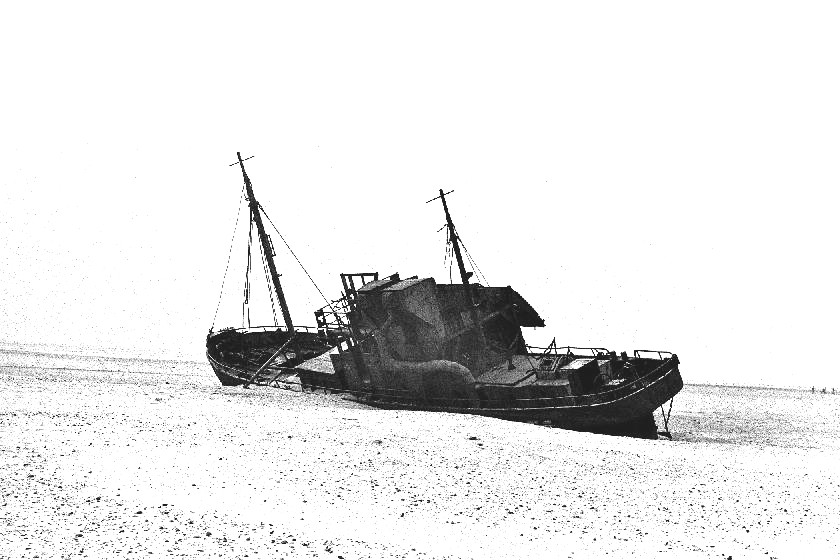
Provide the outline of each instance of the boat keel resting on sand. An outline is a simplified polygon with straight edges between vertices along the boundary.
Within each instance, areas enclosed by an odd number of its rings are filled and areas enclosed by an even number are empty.
[[[330,354],[294,366],[303,387],[347,391],[366,405],[394,409],[413,409],[482,415],[511,420],[547,423],[557,427],[610,434],[654,438],[658,435],[653,413],[662,408],[665,434],[670,436],[663,407],[683,388],[676,355],[669,352],[636,350],[631,356],[601,348],[577,348],[551,343],[546,349],[527,346],[520,328],[545,326],[539,314],[511,287],[487,287],[470,282],[470,274],[465,269],[457,236],[442,189],[439,197],[444,207],[450,240],[463,282],[459,284],[438,284],[431,278],[401,278],[396,274],[381,278],[377,273],[341,274],[345,296],[315,314],[322,332],[348,333]]]

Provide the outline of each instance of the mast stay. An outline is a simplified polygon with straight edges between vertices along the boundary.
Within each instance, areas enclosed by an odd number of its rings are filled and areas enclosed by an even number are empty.
[[[294,328],[274,260],[274,254],[270,240],[264,228],[259,204],[254,195],[251,182],[244,167],[244,161],[239,151],[237,153],[238,161],[231,165],[239,164],[244,178],[246,194],[250,210],[252,223],[256,226],[259,239],[275,295],[280,306],[286,328],[289,333],[294,333]]]

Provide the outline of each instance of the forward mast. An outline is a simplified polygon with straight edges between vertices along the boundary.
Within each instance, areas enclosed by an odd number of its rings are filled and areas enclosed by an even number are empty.
[[[242,171],[252,220],[257,228],[258,235],[275,293],[282,312],[283,318],[288,332],[293,333],[295,329],[293,325],[288,307],[276,268],[272,246],[264,227],[260,211],[260,206],[254,195],[251,182],[244,167],[244,163],[240,153],[237,151],[238,163]]]

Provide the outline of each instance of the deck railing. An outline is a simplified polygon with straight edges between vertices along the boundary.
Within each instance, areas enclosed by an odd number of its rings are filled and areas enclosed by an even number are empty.
[[[283,330],[285,333],[285,327],[274,325],[265,325],[263,326],[239,327],[232,327],[221,329],[212,333],[213,334],[217,334],[222,332],[233,331],[242,333],[249,332],[273,332],[279,330]],[[296,326],[292,327],[297,331],[312,333],[317,333],[321,331],[318,327],[306,326]]]
[[[573,351],[580,351],[589,352],[594,357],[601,355],[607,356],[610,352],[608,349],[595,347],[558,346],[550,345],[547,347],[543,347],[527,345],[526,347],[532,355],[537,354],[541,355],[550,354],[562,355],[567,354],[577,354]]]
[[[641,354],[656,354],[658,357],[658,359],[668,359],[674,356],[672,352],[656,350],[634,350],[634,356],[638,358],[645,357]]]

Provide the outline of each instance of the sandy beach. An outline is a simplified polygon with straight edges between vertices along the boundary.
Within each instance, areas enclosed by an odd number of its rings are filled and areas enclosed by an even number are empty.
[[[595,435],[470,416],[370,409],[333,395],[218,387],[208,366],[172,363],[170,372],[138,373],[0,367],[0,469],[3,481],[0,502],[0,558],[115,558],[119,557],[330,558],[791,558],[807,553],[816,558],[840,556],[835,537],[840,531],[840,475],[837,446],[807,446],[677,441],[649,441]],[[689,387],[675,403],[675,418],[702,405]]]

